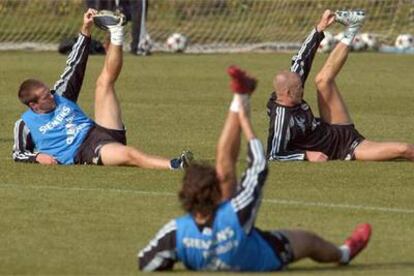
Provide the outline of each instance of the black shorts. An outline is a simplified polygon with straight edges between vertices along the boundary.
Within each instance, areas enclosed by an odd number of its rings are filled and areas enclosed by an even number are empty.
[[[284,269],[288,264],[294,261],[294,257],[293,250],[288,239],[285,234],[281,231],[263,231],[259,230],[260,235],[264,238],[271,248],[275,254],[280,260],[282,264],[282,267],[280,267],[280,270]]]
[[[100,154],[100,150],[105,144],[114,143],[120,143],[126,145],[126,130],[120,130],[108,129],[101,126],[95,124],[89,131],[85,139],[81,145],[75,157],[75,164],[86,164],[103,165]]]
[[[365,139],[355,128],[354,124],[344,125],[332,125],[324,123],[326,128],[329,144],[327,144],[325,150],[321,151],[328,155],[329,160],[355,160],[354,152],[356,147]]]

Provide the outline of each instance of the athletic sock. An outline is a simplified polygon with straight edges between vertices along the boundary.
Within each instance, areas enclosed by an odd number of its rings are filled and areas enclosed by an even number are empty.
[[[124,35],[123,26],[112,26],[108,28],[110,33],[110,38],[111,44],[118,46],[121,46],[123,43],[124,39]]]
[[[343,245],[339,247],[339,249],[341,252],[341,258],[339,262],[342,264],[347,264],[349,262],[350,256],[350,250],[348,246],[347,245]]]
[[[238,113],[240,109],[240,104],[242,104],[249,108],[250,101],[249,96],[250,95],[244,94],[234,94],[233,97],[233,99],[230,105],[230,111],[233,112]]]
[[[352,43],[354,39],[360,28],[360,25],[352,25],[348,27],[344,33],[343,39],[342,37],[340,40],[341,42],[348,46],[350,46]]]
[[[178,158],[173,158],[175,159],[171,159],[170,162],[170,169],[172,170],[176,170],[181,169],[181,166],[182,160]]]

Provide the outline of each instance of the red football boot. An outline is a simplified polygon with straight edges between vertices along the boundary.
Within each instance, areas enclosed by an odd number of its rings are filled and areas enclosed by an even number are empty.
[[[357,225],[353,232],[351,236],[345,240],[344,245],[348,246],[350,250],[350,255],[348,263],[360,253],[367,245],[369,241],[372,232],[372,228],[370,224],[361,224]]]
[[[240,94],[248,94],[248,95],[252,94],[256,87],[257,81],[255,78],[251,77],[248,75],[242,70],[236,66],[233,65],[228,67],[227,72],[231,78],[231,82],[230,87],[233,92],[233,93]]]

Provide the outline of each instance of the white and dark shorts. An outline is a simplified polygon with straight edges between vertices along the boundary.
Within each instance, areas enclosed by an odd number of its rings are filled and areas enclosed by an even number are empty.
[[[81,145],[75,157],[75,164],[86,164],[103,165],[100,154],[100,150],[105,144],[114,143],[120,143],[126,145],[126,130],[117,130],[105,128],[96,124],[89,130],[89,131],[84,141]]]

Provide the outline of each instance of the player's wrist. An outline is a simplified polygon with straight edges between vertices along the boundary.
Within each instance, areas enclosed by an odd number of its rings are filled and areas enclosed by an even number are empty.
[[[40,152],[37,153],[33,156],[30,158],[28,159],[32,159],[30,160],[36,163],[40,163],[39,162],[37,159],[38,155],[39,157]]]
[[[319,33],[323,33],[326,28],[327,27],[323,24],[320,23],[315,26],[315,30]]]
[[[85,36],[87,37],[91,37],[91,27],[89,26],[83,25],[81,28],[80,33]]]

